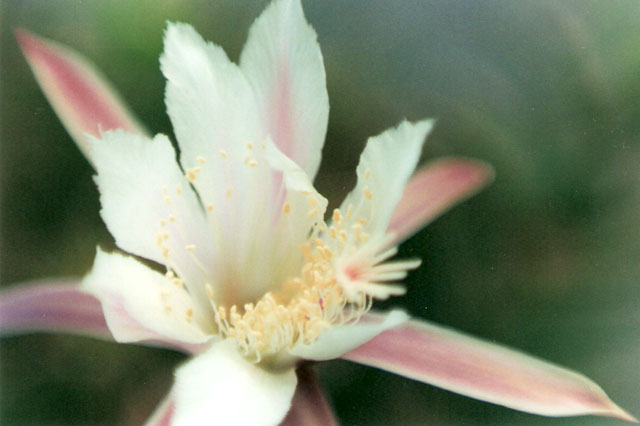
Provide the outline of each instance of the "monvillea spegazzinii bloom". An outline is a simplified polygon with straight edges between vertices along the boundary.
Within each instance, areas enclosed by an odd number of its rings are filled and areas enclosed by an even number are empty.
[[[179,160],[167,136],[148,137],[90,65],[70,50],[21,31],[18,40],[41,86],[72,136],[96,168],[104,221],[124,254],[98,251],[93,268],[79,286],[52,283],[18,288],[1,294],[0,329],[6,332],[37,330],[69,331],[114,338],[119,342],[151,342],[182,350],[195,356],[176,371],[175,386],[148,424],[332,424],[333,415],[303,360],[326,360],[339,357],[384,369],[477,398],[529,412],[552,416],[594,414],[634,419],[608,399],[597,385],[580,375],[546,362],[421,321],[410,320],[402,310],[371,314],[373,301],[405,294],[400,282],[420,260],[392,260],[398,244],[455,202],[472,194],[492,179],[491,167],[469,160],[441,160],[413,174],[432,121],[403,122],[368,141],[357,169],[357,184],[338,209],[326,214],[327,202],[311,185],[319,166],[329,110],[322,55],[298,0],[275,0],[254,23],[238,65],[231,63],[221,48],[206,42],[187,24],[168,24],[160,67],[167,80],[166,103],[180,149]],[[133,256],[157,263],[153,269]]]

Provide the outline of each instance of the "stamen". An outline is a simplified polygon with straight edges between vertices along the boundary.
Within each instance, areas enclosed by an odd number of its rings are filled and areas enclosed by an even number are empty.
[[[363,191],[363,193],[367,200],[371,200],[372,198],[372,194],[369,188],[370,187],[365,187]]]

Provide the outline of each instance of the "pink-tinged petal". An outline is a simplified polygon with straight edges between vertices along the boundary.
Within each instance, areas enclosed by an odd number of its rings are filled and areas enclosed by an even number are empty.
[[[322,55],[317,40],[316,33],[306,20],[299,0],[278,0],[271,3],[251,27],[248,39],[240,57],[240,66],[250,83],[256,96],[265,136],[269,135],[282,152],[297,163],[308,175],[312,181],[318,169],[327,126],[329,107],[325,73]]]
[[[107,324],[100,301],[93,295],[80,288],[80,280],[68,279],[52,279],[24,283],[0,291],[0,335],[14,335],[38,332],[49,332],[75,334],[107,340],[115,340]],[[140,333],[147,333],[148,339],[145,343],[152,346],[169,348],[195,355],[204,349],[204,345],[192,344],[168,340],[157,334],[153,334],[121,309],[119,319],[129,330],[138,329]]]
[[[101,301],[107,323],[116,341],[123,343],[154,341],[164,342],[171,346],[186,347],[197,346],[210,340],[206,329],[209,325],[204,313],[200,312],[185,289],[177,286],[164,275],[149,268],[134,258],[115,253],[108,253],[98,250],[92,269],[82,282],[83,289],[93,294]]]
[[[386,331],[362,346],[343,356],[344,359],[379,368],[471,397],[527,412],[549,416],[601,415],[631,421],[636,420],[610,400],[601,388],[585,376],[513,350],[477,339],[449,329],[422,321],[411,321],[396,328]]]
[[[337,358],[364,344],[386,330],[396,327],[409,319],[408,315],[404,312],[400,310],[393,310],[387,313],[364,317],[358,322],[330,328],[323,331],[315,341],[309,344],[299,343],[289,350],[290,354],[296,357],[308,360],[321,361],[333,359]]]
[[[41,88],[65,127],[84,154],[90,159],[85,134],[99,135],[100,130],[104,131],[119,128],[135,133],[145,133],[144,129],[131,114],[120,98],[105,79],[99,73],[92,64],[75,52],[64,46],[39,37],[20,29],[14,31],[21,48]]]
[[[292,406],[287,415],[280,426],[296,426],[300,425],[311,426],[333,426],[338,424],[322,390],[319,385],[315,371],[309,365],[302,365],[297,371],[298,384],[292,402]]]
[[[442,159],[424,167],[412,177],[405,188],[400,201],[394,211],[387,231],[395,233],[395,244],[401,242],[438,217],[447,210],[457,203],[473,195],[493,180],[494,176],[494,169],[486,163],[473,160],[452,158],[450,159]]]
[[[92,295],[78,288],[79,282],[72,279],[57,279],[31,282],[3,290],[0,294],[0,334],[21,334],[35,332],[62,332],[85,335],[102,339],[113,340],[112,336],[107,326],[99,301]]]
[[[157,407],[154,412],[151,416],[147,421],[144,426],[170,426],[174,415],[175,409],[175,404],[173,396],[169,393],[164,399]]]

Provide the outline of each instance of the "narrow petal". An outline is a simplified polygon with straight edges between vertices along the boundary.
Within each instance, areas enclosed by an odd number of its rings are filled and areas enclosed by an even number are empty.
[[[394,233],[395,239],[392,244],[398,244],[438,217],[454,205],[473,195],[493,180],[494,174],[493,168],[485,163],[473,160],[452,158],[439,160],[422,168],[411,179],[405,188],[400,201],[394,211],[387,231]]]
[[[120,128],[135,133],[145,134],[145,130],[131,114],[111,86],[89,62],[71,49],[51,41],[38,37],[24,30],[16,30],[15,34],[22,50],[42,90],[65,127],[83,153],[91,160],[85,134],[96,136],[102,131]]]
[[[19,334],[37,332],[60,332],[84,335],[109,340],[113,339],[105,320],[100,303],[94,296],[79,288],[79,281],[62,279],[36,281],[22,284],[0,291],[0,334]]]
[[[598,385],[582,375],[516,351],[456,332],[447,328],[421,321],[411,321],[399,327],[387,331],[362,346],[343,356],[344,359],[379,368],[471,397],[527,412],[550,416],[602,415],[630,421],[635,421],[631,416],[611,401]]]
[[[154,412],[144,425],[145,426],[171,426],[175,411],[175,404],[173,396],[170,394],[165,397],[165,398],[156,408]]]
[[[319,385],[316,373],[309,365],[303,365],[296,370],[298,384],[293,399],[291,408],[280,426],[334,426],[338,424],[322,390]]]
[[[177,370],[173,393],[175,397],[175,416],[173,422],[173,426],[208,426],[212,424],[229,425],[265,426],[278,424],[285,416],[291,404],[297,381],[293,368],[275,372],[266,370],[257,364],[248,362],[238,353],[234,341],[223,341],[213,345],[209,350],[188,362]]]
[[[215,249],[208,228],[207,219],[195,193],[176,162],[175,153],[169,141],[165,136],[159,135],[152,140],[142,136],[130,134],[123,131],[112,131],[104,134],[100,140],[92,140],[91,151],[98,174],[95,179],[99,189],[102,208],[101,215],[118,246],[124,250],[162,264],[177,274],[185,283],[202,310],[207,310],[209,306],[204,286],[212,280],[210,270],[203,265],[212,265]]]
[[[297,345],[290,350],[291,354],[298,357],[309,360],[322,361],[337,358],[364,344],[386,330],[397,326],[408,320],[407,314],[402,311],[394,310],[385,315],[367,317],[356,323],[331,328],[324,331],[313,344],[307,345],[301,343]]]
[[[365,221],[363,228],[368,234],[376,236],[382,235],[386,231],[394,209],[400,200],[405,186],[417,164],[425,138],[433,126],[433,120],[426,120],[415,123],[403,122],[397,127],[388,130],[377,136],[370,138],[362,154],[356,171],[358,179],[356,186],[343,202],[341,208],[342,213],[350,211],[350,223]]]
[[[240,58],[240,66],[253,87],[265,133],[269,135],[284,154],[293,160],[313,179],[318,169],[328,121],[329,106],[324,66],[322,56],[315,32],[306,20],[299,0],[278,0],[271,3],[251,27],[248,40]]]
[[[182,288],[175,285],[163,275],[150,269],[135,259],[115,253],[108,254],[98,249],[92,270],[83,281],[82,288],[94,295],[101,301],[107,323],[113,335],[118,342],[135,342],[153,340],[184,342],[194,344],[202,343],[208,340],[207,319],[193,303],[188,293]]]

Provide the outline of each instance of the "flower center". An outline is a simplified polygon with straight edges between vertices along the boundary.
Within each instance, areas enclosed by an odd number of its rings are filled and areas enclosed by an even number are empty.
[[[206,291],[213,310],[220,337],[234,339],[240,352],[249,359],[259,362],[262,358],[277,354],[298,344],[311,344],[328,328],[356,322],[370,309],[374,299],[385,299],[392,295],[404,294],[404,287],[386,283],[404,278],[407,270],[417,267],[420,262],[416,260],[393,262],[384,262],[397,252],[396,248],[385,249],[390,236],[371,241],[362,231],[362,221],[357,222],[347,233],[340,211],[336,209],[333,216],[334,221],[325,236],[327,241],[322,240],[322,234],[301,246],[304,262],[299,276],[286,280],[278,290],[268,292],[255,303],[248,303],[241,307],[234,305],[229,308],[216,304],[213,288],[207,284]]]

